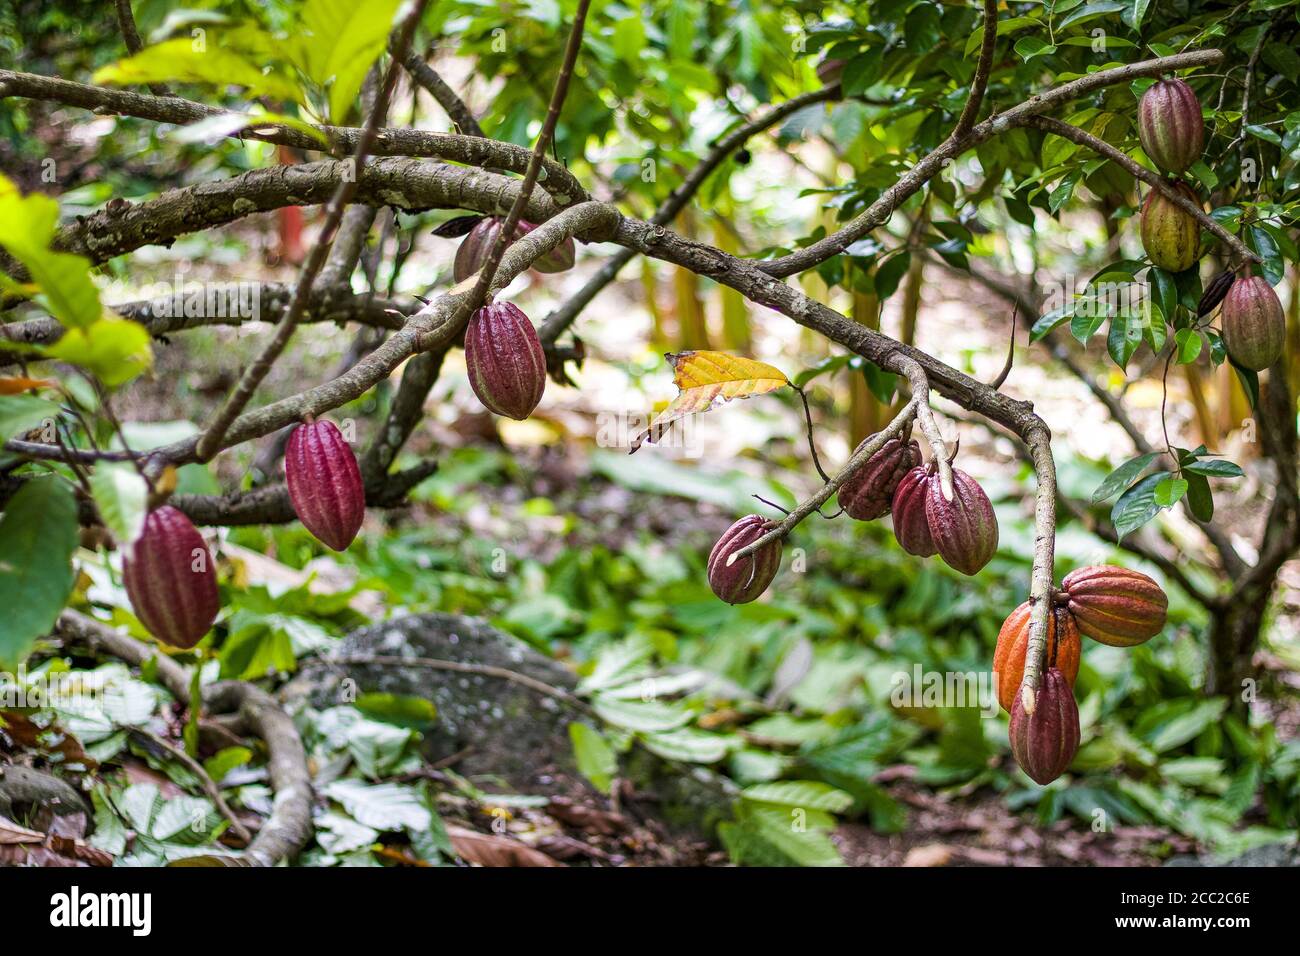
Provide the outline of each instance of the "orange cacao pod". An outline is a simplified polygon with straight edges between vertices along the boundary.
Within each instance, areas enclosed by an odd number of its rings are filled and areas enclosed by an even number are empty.
[[[1004,622],[998,636],[993,662],[993,671],[997,696],[1002,709],[1010,712],[1022,682],[1031,628],[1031,604],[1027,601],[1016,608]],[[1077,625],[1070,611],[1063,607],[1053,607],[1049,613],[1047,647],[1045,665],[1059,668],[1072,688],[1077,677],[1081,653],[1081,641]]]
[[[1061,589],[1068,599],[1068,606],[1076,621],[1080,632],[1102,643],[1125,648],[1143,643],[1163,630],[1167,618],[1168,597],[1151,577],[1139,572],[1115,566],[1090,566],[1074,570],[1063,579]]]
[[[126,590],[135,614],[154,636],[172,646],[188,649],[198,643],[212,626],[219,609],[219,597],[213,560],[202,537],[186,515],[174,507],[166,505],[149,512],[140,536],[129,548],[123,562],[123,577]]]
[[[1017,694],[1012,708],[1009,737],[1013,756],[1021,768],[1037,783],[1045,785],[1056,779],[1065,771],[1076,755],[1080,740],[1079,712],[1070,686],[1059,668],[1051,667],[1045,670],[1035,698],[1035,708],[1032,716],[1025,713],[1021,696]]]

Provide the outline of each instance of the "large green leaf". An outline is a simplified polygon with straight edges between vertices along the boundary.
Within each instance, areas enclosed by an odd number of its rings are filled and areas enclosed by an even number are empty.
[[[14,395],[0,395],[0,443],[33,430],[46,422],[56,420],[61,411],[57,404],[31,395],[16,394]]]
[[[250,95],[264,96],[274,100],[301,101],[301,91],[279,70],[266,71],[253,60],[245,57],[261,53],[243,46],[253,47],[251,28],[244,28],[237,34],[200,38],[184,37],[166,41],[146,48],[134,55],[96,70],[92,81],[99,84],[136,85],[161,82],[195,83],[225,88],[232,85],[243,86]],[[263,33],[262,49],[274,48],[275,40]]]
[[[331,122],[341,125],[355,102],[365,76],[385,46],[400,0],[307,0],[302,10],[303,45],[311,79],[323,87],[329,86],[329,109]]]
[[[51,245],[58,225],[59,207],[55,199],[39,194],[21,196],[14,183],[0,174],[0,244],[26,268],[51,314],[67,327],[85,326],[99,319],[102,313],[98,290],[91,279],[89,260],[70,253],[53,251]]]
[[[105,462],[98,465],[90,476],[90,484],[99,514],[119,545],[124,547],[134,542],[142,530],[147,509],[148,485],[135,466],[130,463]]]
[[[77,504],[71,488],[60,478],[52,476],[30,478],[10,500],[0,521],[0,608],[4,608],[4,626],[0,628],[0,666],[15,671],[37,639],[51,630],[72,589],[73,575],[70,560],[78,540]]]
[[[578,769],[600,792],[608,794],[614,777],[618,771],[618,763],[616,754],[604,736],[597,730],[584,723],[572,722],[568,728],[575,755]]]

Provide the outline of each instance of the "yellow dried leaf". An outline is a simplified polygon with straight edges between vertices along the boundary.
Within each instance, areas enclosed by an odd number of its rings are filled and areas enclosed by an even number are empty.
[[[784,373],[772,366],[762,362],[721,352],[703,350],[669,354],[665,356],[674,368],[674,381],[680,393],[631,444],[630,453],[634,452],[646,441],[657,442],[673,423],[689,415],[705,412],[721,402],[768,393],[790,384]]]

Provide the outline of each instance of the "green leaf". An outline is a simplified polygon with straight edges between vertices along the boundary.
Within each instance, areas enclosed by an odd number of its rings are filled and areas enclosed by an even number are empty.
[[[1227,701],[1221,698],[1199,701],[1192,699],[1182,698],[1159,703],[1147,709],[1138,719],[1133,728],[1135,735],[1144,741],[1157,753],[1163,753],[1188,743],[1220,719],[1227,705]]]
[[[243,86],[250,95],[301,103],[302,91],[280,70],[266,72],[252,60],[245,58],[244,51],[234,44],[252,38],[251,27],[239,30],[239,41],[226,34],[201,40],[189,37],[177,38],[147,47],[136,54],[97,70],[91,79],[95,84],[138,85],[152,83],[196,83],[223,89],[231,85]],[[278,45],[269,34],[261,34],[263,44],[271,49]]]
[[[897,290],[898,286],[910,267],[911,259],[910,252],[905,251],[893,256],[878,268],[874,277],[876,294],[882,302],[887,299]]]
[[[1092,495],[1092,502],[1096,504],[1107,500],[1129,485],[1155,460],[1161,455],[1157,451],[1138,456],[1125,462],[1110,473],[1097,488]]]
[[[71,329],[52,345],[43,348],[42,352],[49,357],[61,360],[88,370],[107,386],[113,387],[126,383],[148,369],[152,363],[151,342],[149,332],[140,323],[116,317],[105,317],[83,328]]]
[[[97,288],[91,278],[89,260],[75,254],[54,251],[50,247],[58,226],[59,209],[56,200],[40,194],[22,196],[13,182],[0,174],[0,244],[26,268],[51,314],[67,327],[85,326],[99,319],[103,312]]]
[[[656,701],[629,701],[596,694],[591,704],[599,717],[607,722],[625,729],[646,733],[668,731],[684,725],[691,720],[691,713],[685,706],[664,704]]]
[[[1038,56],[1049,55],[1056,52],[1057,47],[1037,37],[1031,36],[1026,36],[1018,39],[1014,45],[1015,52],[1026,62]]]
[[[1186,502],[1189,510],[1193,516],[1202,521],[1208,522],[1213,519],[1214,509],[1213,497],[1207,478],[1203,475],[1185,471],[1186,478],[1188,485],[1186,497]]]
[[[1035,322],[1031,329],[1030,342],[1037,342],[1053,330],[1072,318],[1074,311],[1074,303],[1068,303],[1041,315]]]
[[[133,543],[142,531],[147,510],[148,485],[134,465],[128,462],[103,462],[96,467],[89,479],[96,506],[100,515],[119,546],[125,547]]]
[[[9,501],[0,520],[0,607],[4,608],[4,626],[0,628],[0,668],[15,672],[39,636],[49,633],[65,605],[73,587],[71,557],[78,544],[77,502],[71,488],[60,478],[53,476],[30,477]]]
[[[1154,501],[1162,508],[1170,508],[1179,501],[1187,491],[1188,483],[1185,479],[1169,477],[1158,483],[1154,492]]]
[[[1202,334],[1195,328],[1184,328],[1176,331],[1175,336],[1177,364],[1190,364],[1198,358],[1202,350],[1204,341]]]
[[[647,734],[640,740],[647,749],[664,759],[695,763],[708,764],[717,762],[742,743],[738,736],[728,736],[690,728],[683,728],[667,732]]]
[[[407,729],[423,730],[437,724],[437,709],[433,702],[425,698],[412,695],[373,692],[359,695],[354,703],[358,711],[372,719]]]
[[[1130,359],[1142,342],[1143,328],[1141,323],[1121,314],[1112,317],[1107,339],[1107,348],[1112,359],[1121,371],[1125,370]]]
[[[1161,471],[1146,477],[1130,488],[1118,499],[1112,510],[1111,516],[1118,538],[1122,540],[1128,534],[1150,521],[1162,509],[1155,499],[1155,488],[1165,479],[1170,477],[1170,473]]]
[[[1090,315],[1077,312],[1071,316],[1070,325],[1071,334],[1081,344],[1086,346],[1088,341],[1100,328],[1106,321],[1107,316],[1103,314]]]
[[[1221,459],[1202,459],[1191,462],[1185,466],[1184,471],[1200,474],[1209,477],[1232,478],[1245,476],[1242,468],[1233,462]]]
[[[212,780],[218,783],[233,770],[248,763],[252,758],[253,754],[250,749],[242,746],[231,746],[223,749],[204,761],[204,769]]]
[[[742,792],[743,797],[750,800],[792,807],[801,807],[843,814],[853,803],[852,795],[824,783],[816,781],[779,781],[751,786]]]
[[[0,395],[0,443],[43,426],[46,422],[56,422],[61,410],[57,404],[31,395],[17,394],[13,395]]]
[[[613,778],[618,774],[618,763],[616,754],[603,735],[597,730],[584,723],[572,722],[568,728],[571,742],[573,746],[578,769],[601,793],[609,794]]]
[[[365,76],[383,50],[401,0],[307,0],[302,10],[303,43],[311,78],[323,87],[329,86],[329,111],[332,122],[342,126],[350,109],[356,102]]]

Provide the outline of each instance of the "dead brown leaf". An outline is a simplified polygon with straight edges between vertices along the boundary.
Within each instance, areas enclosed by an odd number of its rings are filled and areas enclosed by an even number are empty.
[[[449,824],[446,829],[454,851],[467,862],[487,867],[557,867],[562,865],[551,857],[512,838],[482,833],[467,828]]]

